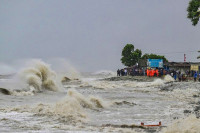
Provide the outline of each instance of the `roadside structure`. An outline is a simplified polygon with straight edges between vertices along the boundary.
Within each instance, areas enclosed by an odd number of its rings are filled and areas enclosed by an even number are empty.
[[[200,69],[200,62],[166,62],[168,63],[164,63],[164,68],[169,70],[173,70],[177,71],[177,70],[182,72],[191,71],[199,71]]]

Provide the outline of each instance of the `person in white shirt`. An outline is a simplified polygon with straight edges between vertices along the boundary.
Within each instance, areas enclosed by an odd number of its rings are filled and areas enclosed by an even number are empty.
[[[124,72],[125,72],[125,76],[127,76],[127,69],[125,69]]]

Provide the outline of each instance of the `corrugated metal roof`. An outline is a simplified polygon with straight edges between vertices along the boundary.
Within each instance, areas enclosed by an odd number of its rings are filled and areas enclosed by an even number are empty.
[[[200,65],[200,62],[168,62],[163,65],[170,66],[184,67],[185,65],[185,67],[189,66],[188,67],[194,64],[199,65]]]

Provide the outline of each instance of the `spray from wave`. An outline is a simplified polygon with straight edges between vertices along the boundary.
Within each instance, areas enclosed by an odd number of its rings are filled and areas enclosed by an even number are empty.
[[[94,72],[93,75],[100,76],[101,77],[105,77],[103,78],[108,77],[116,76],[116,73],[112,71],[108,70],[99,70],[101,71]]]
[[[81,74],[80,73],[76,68],[77,67],[74,67],[70,61],[62,58],[54,58],[56,59],[51,59],[49,62],[52,64],[57,64],[52,66],[53,70],[55,70],[57,74],[57,77],[61,79],[67,75],[68,78],[73,80],[74,79],[79,79],[81,78]]]
[[[19,73],[20,78],[28,85],[28,87],[33,89],[33,88],[37,91],[41,91],[46,89],[49,90],[53,91],[57,91],[59,90],[59,86],[57,81],[56,83],[56,73],[51,69],[49,65],[39,60],[36,60],[31,63],[34,65],[30,66],[32,67],[26,68]]]
[[[62,88],[61,80],[58,79],[57,76],[56,72],[53,71],[49,65],[40,60],[32,60],[27,63],[27,67],[26,67],[21,70],[14,76],[9,81],[5,82],[6,84],[1,86],[0,92],[7,95],[23,96],[30,95],[34,95],[34,93],[39,92],[41,92],[45,90],[55,91],[59,91],[62,90],[63,86]]]

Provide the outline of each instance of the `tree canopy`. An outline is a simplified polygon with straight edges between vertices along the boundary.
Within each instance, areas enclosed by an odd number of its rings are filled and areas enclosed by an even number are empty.
[[[135,65],[137,62],[138,64],[139,59],[163,59],[164,62],[168,62],[168,61],[165,57],[165,56],[153,54],[144,54],[142,57],[142,51],[138,49],[134,50],[134,45],[132,44],[128,44],[123,48],[122,52],[122,56],[121,61],[123,65],[124,63],[124,65],[129,67]]]
[[[121,60],[122,64],[126,65],[124,66],[130,66],[128,67],[135,65],[141,57],[142,55],[142,51],[138,49],[134,50],[134,45],[132,44],[128,44],[123,48],[122,52],[122,56]]]
[[[188,12],[188,16],[187,16],[190,20],[191,18],[192,23],[194,26],[197,25],[200,17],[200,0],[191,0],[189,3],[187,10]]]
[[[168,62],[169,61],[165,58],[166,57],[162,55],[150,54],[144,54],[142,57],[142,59],[163,59],[164,62]]]

